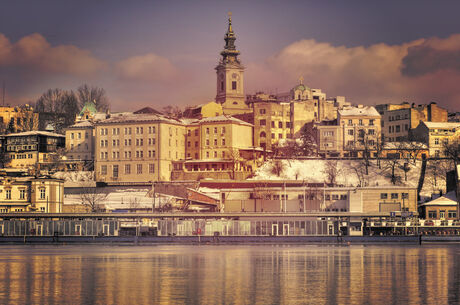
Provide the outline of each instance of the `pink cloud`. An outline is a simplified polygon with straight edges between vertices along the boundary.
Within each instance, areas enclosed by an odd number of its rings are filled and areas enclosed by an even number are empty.
[[[149,82],[154,81],[167,82],[173,79],[179,75],[178,70],[167,58],[151,53],[143,55],[130,57],[119,62],[115,66],[116,75],[123,80],[142,81]]]
[[[0,66],[19,67],[26,70],[35,70],[44,73],[60,73],[70,75],[84,76],[93,75],[106,69],[107,64],[93,56],[89,51],[70,45],[51,46],[42,35],[36,33],[24,37],[15,43],[11,43],[7,37],[0,33]]]

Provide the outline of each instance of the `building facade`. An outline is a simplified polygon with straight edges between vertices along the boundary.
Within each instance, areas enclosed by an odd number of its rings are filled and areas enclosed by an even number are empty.
[[[68,160],[83,161],[94,161],[95,146],[94,148],[95,140],[95,130],[92,122],[88,121],[82,121],[67,128],[65,132],[66,156]]]
[[[431,157],[445,157],[444,151],[445,149],[445,145],[451,144],[460,140],[460,123],[454,122],[421,122],[412,132],[412,136],[418,141],[425,143],[428,147],[429,155]]]
[[[114,114],[104,120],[99,121],[95,123],[95,173],[96,181],[110,183],[130,183],[156,181],[167,181],[171,180],[172,160],[185,159],[185,127],[181,121],[169,118],[158,114],[142,113],[135,114],[131,113]]]
[[[0,133],[16,133],[28,131],[37,130],[38,128],[38,113],[35,113],[33,108],[27,104],[22,106],[17,106],[13,107],[7,106],[0,106]]]
[[[47,178],[23,177],[0,177],[0,213],[34,212],[53,213],[60,213],[62,209],[64,194],[64,181],[59,179]]]

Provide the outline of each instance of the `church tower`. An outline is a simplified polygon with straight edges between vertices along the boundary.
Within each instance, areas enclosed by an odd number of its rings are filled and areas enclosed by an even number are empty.
[[[230,114],[228,115],[251,112],[245,102],[243,78],[244,71],[244,67],[241,63],[238,57],[240,53],[235,46],[236,37],[232,27],[231,13],[229,13],[228,24],[228,29],[224,39],[225,41],[225,45],[224,50],[220,53],[222,57],[216,67],[217,77],[217,87],[216,102],[222,104],[224,114]]]

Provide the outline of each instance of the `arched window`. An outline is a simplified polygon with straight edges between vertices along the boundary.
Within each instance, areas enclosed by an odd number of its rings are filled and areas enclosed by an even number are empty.
[[[266,134],[263,130],[260,134],[261,139],[262,138],[265,138],[266,136]]]

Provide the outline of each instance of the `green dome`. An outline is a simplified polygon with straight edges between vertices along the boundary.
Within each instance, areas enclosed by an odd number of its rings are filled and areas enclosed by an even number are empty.
[[[309,90],[311,89],[307,87],[303,84],[301,84],[297,85],[295,88],[294,86],[294,91],[300,90],[301,91]]]

